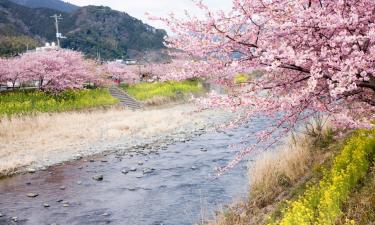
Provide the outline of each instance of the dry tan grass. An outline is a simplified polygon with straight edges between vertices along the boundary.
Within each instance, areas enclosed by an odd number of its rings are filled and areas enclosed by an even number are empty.
[[[312,139],[305,137],[301,137],[296,143],[292,139],[287,143],[274,151],[265,153],[250,166],[249,171],[250,193],[251,198],[260,206],[265,206],[286,188],[292,186],[302,176],[303,176],[310,167],[312,162]]]
[[[250,163],[248,172],[250,189],[249,192],[249,201],[243,202],[236,202],[218,215],[215,221],[208,222],[209,225],[255,225],[264,223],[267,215],[275,209],[280,201],[287,199],[289,194],[294,188],[299,186],[311,173],[311,169],[314,164],[319,164],[326,160],[332,153],[319,150],[328,146],[332,141],[329,127],[329,123],[322,119],[318,118],[308,123],[302,133],[298,136],[291,136],[281,145],[276,149],[262,154],[255,161]]]
[[[145,139],[161,134],[172,133],[190,124],[204,124],[208,115],[202,114],[190,114],[196,109],[191,105],[181,105],[177,106],[159,109],[152,109],[145,111],[131,111],[118,109],[117,108],[87,112],[73,112],[49,114],[39,114],[35,116],[17,117],[0,120],[0,174],[6,174],[13,173],[16,168],[32,164],[36,166],[41,165],[49,165],[69,160],[79,153],[90,154],[88,147],[100,143],[110,143],[120,139],[131,140]],[[94,154],[98,152],[91,152]]]

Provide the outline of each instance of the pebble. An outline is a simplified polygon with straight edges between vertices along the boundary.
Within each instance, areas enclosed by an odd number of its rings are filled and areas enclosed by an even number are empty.
[[[18,217],[12,217],[12,219],[15,223],[16,222],[18,221]]]
[[[79,185],[82,185],[82,181],[77,181],[78,186]]]
[[[78,160],[83,158],[81,154],[78,154],[73,157],[75,158],[73,159]]]
[[[32,183],[31,182],[27,182],[26,185],[31,185]]]
[[[143,162],[138,162],[138,166],[139,164],[140,166],[144,164]]]
[[[137,175],[136,178],[142,178],[144,176],[140,174],[141,175]]]
[[[136,188],[128,188],[129,191],[136,191]]]
[[[64,202],[62,201],[64,200],[60,199],[56,201],[59,203]]]
[[[195,166],[192,166],[191,168],[192,170],[196,170],[199,169]]]
[[[108,162],[109,161],[104,159],[102,160],[100,161],[104,163]]]
[[[4,216],[1,212],[0,215],[0,217],[3,217]]]
[[[49,208],[51,206],[49,204],[45,203],[43,205],[45,208]]]
[[[34,198],[38,196],[38,194],[36,193],[29,193],[28,192],[27,197]]]
[[[90,159],[89,162],[95,162],[95,160],[94,159]]]
[[[60,186],[59,190],[60,189],[61,190],[65,190],[67,188],[64,186]]]
[[[121,171],[123,174],[128,174],[129,172],[129,170],[127,169],[125,169]]]
[[[65,203],[67,204],[63,204],[63,207],[69,207],[69,204]]]
[[[134,172],[138,169],[134,167],[133,167],[129,169],[131,170],[130,171]]]
[[[199,149],[203,152],[207,152],[207,150],[208,149],[204,148]]]
[[[94,176],[93,179],[97,181],[102,181],[104,177],[103,175],[96,175],[98,176]]]
[[[104,213],[101,215],[106,217],[111,215],[108,213]]]
[[[26,171],[29,173],[35,173],[37,171],[35,169],[31,168],[30,168]]]

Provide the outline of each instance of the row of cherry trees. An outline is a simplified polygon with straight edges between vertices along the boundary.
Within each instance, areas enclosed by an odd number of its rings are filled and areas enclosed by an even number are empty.
[[[188,64],[184,68],[184,75],[209,77],[232,88],[233,76],[250,69],[259,69],[265,72],[263,76],[252,80],[243,88],[234,88],[229,96],[213,96],[210,101],[204,101],[207,107],[230,107],[234,110],[241,108],[246,110],[241,123],[262,114],[276,119],[274,124],[259,134],[258,143],[274,143],[277,130],[284,130],[283,134],[295,128],[301,122],[309,120],[315,115],[328,115],[337,127],[370,127],[375,115],[375,0],[233,0],[232,10],[228,12],[211,10],[202,0],[195,0],[197,7],[204,12],[206,18],[199,18],[189,14],[186,18],[177,18],[172,14],[167,18],[153,18],[165,22],[176,35],[170,37],[167,41],[171,47],[180,49],[195,58],[203,59],[194,66]],[[253,145],[239,153],[236,158],[227,168],[232,166],[255,149],[257,145]]]
[[[60,51],[37,52],[26,53],[18,57],[4,59],[0,59],[0,84],[10,84],[14,87],[21,84],[37,86],[42,90],[47,91],[57,92],[68,89],[76,89],[83,88],[86,83],[102,84],[110,80],[131,84],[137,83],[144,78],[148,80],[158,80],[167,74],[177,72],[178,68],[182,68],[182,61],[177,60],[167,63],[139,65],[127,65],[117,62],[111,62],[101,65],[93,61],[84,58],[83,54],[79,52],[68,50],[58,50]]]

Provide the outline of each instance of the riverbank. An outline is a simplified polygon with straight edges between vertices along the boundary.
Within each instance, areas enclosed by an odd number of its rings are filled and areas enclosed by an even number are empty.
[[[373,224],[375,220],[373,216],[375,203],[375,195],[371,193],[370,188],[374,183],[375,153],[375,147],[374,130],[370,131],[360,130],[347,133],[344,137],[336,139],[329,133],[323,133],[315,137],[307,135],[294,139],[293,143],[278,149],[272,153],[267,153],[253,163],[249,165],[249,179],[250,188],[248,200],[233,205],[222,212],[215,221],[206,223],[213,225],[285,224],[364,224]]]
[[[1,119],[0,124],[0,174],[4,176],[26,171],[33,171],[45,168],[49,166],[83,157],[106,152],[130,151],[131,149],[140,151],[153,145],[165,145],[178,141],[183,141],[193,136],[198,135],[211,129],[229,119],[230,113],[223,111],[208,111],[195,113],[196,108],[191,103],[141,111],[130,111],[114,108],[103,110],[94,110],[90,112],[73,112],[48,114],[46,113],[33,116],[14,117],[10,119]]]

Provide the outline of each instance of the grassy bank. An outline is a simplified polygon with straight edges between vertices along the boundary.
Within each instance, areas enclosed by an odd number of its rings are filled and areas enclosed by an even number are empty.
[[[198,93],[203,91],[203,88],[201,84],[198,80],[188,80],[180,82],[172,81],[164,82],[144,83],[140,83],[135,85],[127,86],[123,86],[123,89],[136,99],[142,101],[163,100],[174,99],[185,96],[191,93]]]
[[[17,91],[0,93],[0,116],[30,114],[38,112],[58,112],[71,110],[75,110],[94,107],[110,105],[117,103],[117,100],[112,97],[106,89],[93,89],[91,90],[69,90],[56,95],[49,94],[38,91]]]
[[[344,140],[333,140],[330,132],[320,136],[319,140],[307,136],[296,143],[280,149],[273,153],[267,153],[249,168],[250,188],[249,201],[236,204],[219,215],[218,219],[210,224],[222,225],[269,224],[297,225],[321,224],[325,225],[334,224],[375,224],[374,204],[375,196],[372,189],[375,181],[374,165],[375,147],[375,130],[369,131],[362,130],[355,132]],[[363,205],[359,209],[358,205]]]

